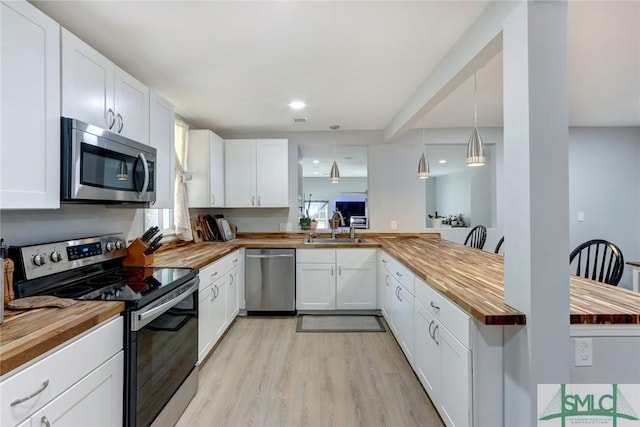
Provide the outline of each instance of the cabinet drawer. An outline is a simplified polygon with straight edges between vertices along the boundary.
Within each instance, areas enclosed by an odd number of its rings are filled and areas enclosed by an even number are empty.
[[[336,257],[337,263],[376,263],[376,249],[337,249],[336,252]]]
[[[296,263],[335,263],[336,259],[336,249],[297,249],[296,252]]]
[[[201,281],[200,290],[204,290],[217,280],[224,276],[223,275],[239,265],[240,261],[240,251],[238,250],[231,253],[200,270],[199,276]]]
[[[21,422],[117,353],[123,349],[123,317],[118,317],[70,343],[63,346],[43,359],[8,378],[0,383],[1,409],[0,414],[0,425],[5,426],[15,425]],[[12,402],[28,397],[43,388],[40,393],[25,401],[11,406]]]
[[[415,298],[444,326],[467,348],[471,348],[471,320],[470,316],[447,298],[435,290],[422,280],[415,277]]]
[[[391,256],[384,252],[381,252],[380,262],[384,265],[385,269],[402,284],[411,295],[414,295],[414,276],[412,272],[401,263]]]
[[[434,289],[422,280],[416,277],[416,299],[429,310],[430,313],[437,319],[467,348],[471,348],[471,317],[465,312],[447,298]]]

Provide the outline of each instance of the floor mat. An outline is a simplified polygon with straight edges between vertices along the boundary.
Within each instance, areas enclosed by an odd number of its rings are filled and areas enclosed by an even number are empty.
[[[296,332],[385,332],[385,328],[380,320],[379,316],[369,315],[299,315],[296,328]]]

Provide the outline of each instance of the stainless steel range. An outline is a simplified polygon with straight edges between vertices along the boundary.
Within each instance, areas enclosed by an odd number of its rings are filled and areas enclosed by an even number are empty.
[[[197,358],[198,316],[198,270],[186,268],[123,267],[122,262],[127,253],[124,234],[112,234],[102,236],[42,244],[9,248],[9,255],[16,264],[14,285],[17,298],[38,295],[50,295],[72,299],[124,301],[126,308],[124,318],[125,380],[123,425],[128,426],[173,425],[177,420],[197,390],[198,382]]]

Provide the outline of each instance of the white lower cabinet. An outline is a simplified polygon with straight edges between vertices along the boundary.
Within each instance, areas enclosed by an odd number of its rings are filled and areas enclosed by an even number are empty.
[[[198,359],[200,363],[204,360],[239,312],[238,285],[242,283],[243,273],[240,269],[240,249],[200,270],[198,340]]]
[[[45,426],[49,425],[72,426],[121,426],[123,421],[124,366],[123,347],[123,317],[118,317],[108,322],[97,326],[86,334],[57,350],[35,363],[14,373],[9,373],[7,378],[0,382],[0,426]]]
[[[301,249],[296,251],[296,310],[352,310],[375,309],[377,305],[376,272],[376,249]]]
[[[472,411],[472,379],[471,318],[456,306],[419,279],[416,279],[415,287],[416,291],[415,314],[415,350],[414,369],[447,426],[468,426],[473,424]]]
[[[412,273],[394,259],[384,252],[380,253],[378,269],[384,273],[383,286],[385,290],[383,302],[386,313],[385,318],[409,362],[413,365],[414,341],[414,288],[413,283],[414,277]]]
[[[122,422],[122,411],[117,409],[122,407],[122,401],[124,353],[122,351],[116,355],[37,412],[31,418],[31,426],[47,426],[51,425],[66,426],[91,426],[100,427],[119,426]]]

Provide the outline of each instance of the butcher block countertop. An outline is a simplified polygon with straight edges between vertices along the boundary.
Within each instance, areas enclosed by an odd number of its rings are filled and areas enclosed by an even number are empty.
[[[200,269],[239,248],[351,248],[381,248],[401,262],[417,276],[429,284],[479,321],[488,325],[522,325],[526,323],[525,315],[504,303],[503,257],[495,254],[439,239],[439,235],[423,235],[393,236],[363,234],[357,236],[366,239],[366,244],[309,245],[304,243],[300,235],[294,235],[289,238],[270,238],[266,235],[238,239],[228,242],[203,242],[180,247],[155,254],[154,266],[192,267]],[[640,324],[640,293],[571,276],[570,281],[570,324]]]
[[[0,377],[16,368],[25,364],[97,325],[120,314],[124,309],[124,302],[86,301],[80,301],[68,308],[45,308],[15,311],[5,310],[5,318],[0,328]]]

